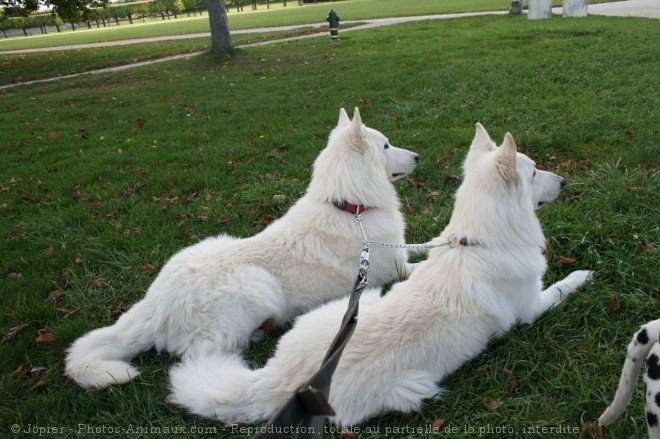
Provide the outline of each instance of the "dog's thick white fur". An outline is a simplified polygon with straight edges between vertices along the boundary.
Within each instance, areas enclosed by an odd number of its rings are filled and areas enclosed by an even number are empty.
[[[248,344],[253,333],[266,319],[281,323],[331,300],[348,295],[356,278],[361,247],[361,234],[352,214],[337,206],[344,202],[369,208],[362,214],[369,237],[388,242],[404,242],[404,221],[393,182],[413,171],[419,159],[416,153],[391,146],[384,134],[363,125],[357,107],[352,122],[342,108],[338,124],[329,137],[328,144],[315,161],[312,179],[307,191],[284,216],[253,237],[239,239],[224,235],[204,240],[177,253],[167,262],[143,298],[111,326],[94,330],[74,342],[67,352],[65,374],[83,387],[101,388],[114,383],[125,383],[139,374],[128,361],[139,353],[154,347],[187,359],[200,355],[237,353]],[[370,279],[377,284],[387,283],[412,270],[404,249],[374,248]]]
[[[597,423],[601,426],[608,426],[621,415],[631,400],[632,395],[642,363],[645,357],[647,361],[644,376],[646,417],[649,439],[660,439],[660,319],[645,324],[635,334],[627,349],[627,356],[622,371],[618,387],[612,402],[599,418]]]
[[[407,280],[396,285],[381,298],[379,289],[366,290],[363,296],[356,330],[345,349],[334,375],[329,400],[336,413],[332,422],[345,426],[357,424],[384,411],[413,412],[421,407],[423,399],[439,394],[438,382],[484,349],[492,336],[502,334],[517,322],[530,323],[549,308],[560,303],[564,296],[584,284],[591,275],[590,271],[577,271],[543,291],[541,278],[546,270],[546,261],[541,251],[546,242],[534,208],[556,198],[564,181],[560,176],[536,169],[531,159],[518,153],[511,134],[506,135],[503,145],[497,148],[481,125],[477,123],[476,134],[464,164],[464,180],[456,195],[455,208],[449,224],[435,242],[452,244],[430,250],[428,259],[420,264]],[[326,350],[339,327],[348,300],[344,299],[329,303],[298,318],[293,328],[281,338],[275,354],[262,369],[249,370],[238,356],[219,359],[208,356],[174,367],[171,372],[172,400],[193,413],[226,421],[256,421],[271,417],[318,368]]]

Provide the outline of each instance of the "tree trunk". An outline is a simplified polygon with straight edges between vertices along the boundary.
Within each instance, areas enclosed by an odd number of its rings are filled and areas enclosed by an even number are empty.
[[[225,0],[208,0],[208,12],[210,25],[212,45],[211,52],[217,55],[224,54],[232,54],[232,47],[227,15]]]

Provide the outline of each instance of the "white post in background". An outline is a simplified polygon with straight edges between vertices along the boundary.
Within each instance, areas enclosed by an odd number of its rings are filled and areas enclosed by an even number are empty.
[[[528,19],[546,19],[551,18],[552,14],[552,0],[529,0],[528,15]]]
[[[563,17],[583,17],[587,16],[587,6],[588,0],[563,0]]]

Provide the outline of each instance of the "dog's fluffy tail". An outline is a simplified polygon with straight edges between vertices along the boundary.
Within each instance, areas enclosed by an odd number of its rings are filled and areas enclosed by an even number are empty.
[[[651,322],[642,326],[640,330],[636,332],[631,342],[628,347],[626,360],[623,367],[621,376],[615,396],[611,404],[603,413],[598,420],[599,425],[606,426],[610,424],[620,416],[630,402],[635,384],[638,376],[642,361],[648,354],[653,345],[659,341],[660,335],[660,319]]]
[[[127,382],[139,375],[139,371],[127,361],[139,353],[147,350],[154,345],[154,335],[149,331],[146,323],[150,316],[144,314],[144,302],[139,302],[119,318],[114,325],[94,330],[75,341],[67,351],[65,371],[65,375],[84,388],[103,388],[113,384],[119,384]]]
[[[192,413],[205,417],[230,422],[252,422],[270,418],[286,400],[285,398],[273,398],[265,397],[263,392],[268,390],[259,388],[259,383],[263,370],[250,370],[238,354],[220,355],[205,355],[186,359],[170,371],[171,389],[170,401],[185,408]]]

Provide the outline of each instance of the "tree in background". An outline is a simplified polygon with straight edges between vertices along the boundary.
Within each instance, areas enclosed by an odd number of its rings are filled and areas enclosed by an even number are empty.
[[[53,14],[57,15],[64,21],[71,22],[75,31],[75,23],[85,22],[91,14],[91,9],[97,7],[104,7],[108,5],[109,0],[0,0],[0,6],[6,8],[8,16],[26,16],[38,10],[40,5],[51,9]]]
[[[231,42],[225,0],[208,0],[208,10],[212,42],[211,47],[211,52],[216,55],[231,54],[233,50]]]

